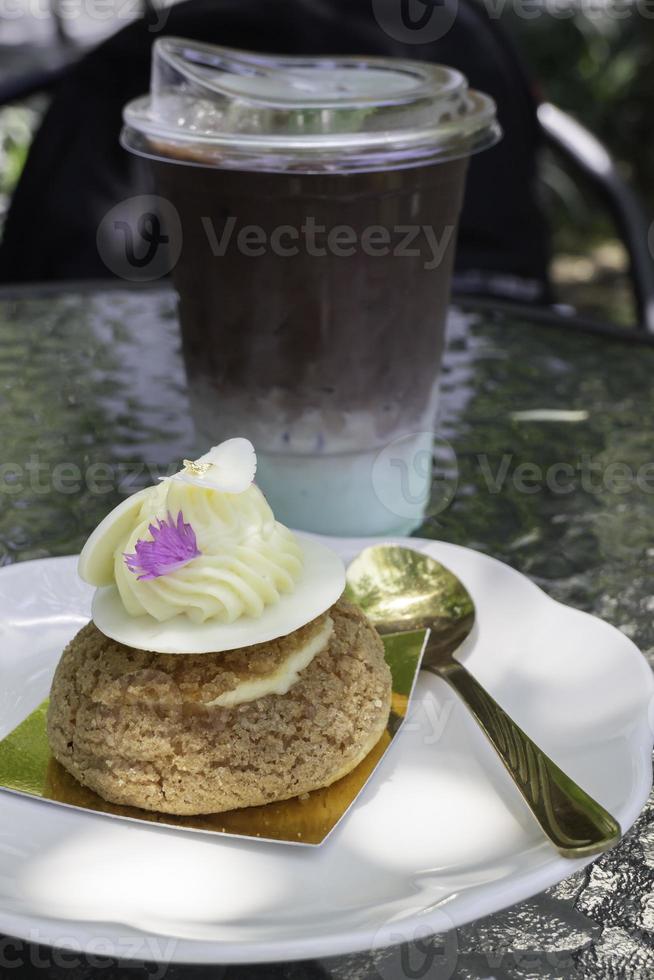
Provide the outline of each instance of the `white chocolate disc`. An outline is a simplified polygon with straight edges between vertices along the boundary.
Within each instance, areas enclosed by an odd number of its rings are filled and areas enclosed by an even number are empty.
[[[229,624],[211,619],[201,623],[194,623],[185,615],[179,615],[162,623],[148,615],[133,617],[126,612],[116,586],[110,585],[98,589],[93,600],[92,616],[97,628],[108,637],[135,648],[159,653],[186,654],[217,652],[245,647],[275,639],[293,632],[325,612],[341,595],[345,586],[345,570],[343,562],[334,552],[311,538],[297,535],[305,558],[302,576],[292,594],[283,595],[278,603],[267,607],[259,618],[242,617]]]

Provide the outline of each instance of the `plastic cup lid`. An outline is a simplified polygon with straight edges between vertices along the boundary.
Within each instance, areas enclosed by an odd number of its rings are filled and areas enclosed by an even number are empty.
[[[469,89],[465,76],[452,68],[425,62],[373,57],[299,57],[262,55],[172,38],[161,38],[153,46],[151,94],[128,103],[124,111],[123,146],[132,151],[149,157],[199,165],[246,170],[316,172],[391,169],[456,159],[493,145],[500,136],[493,99]]]

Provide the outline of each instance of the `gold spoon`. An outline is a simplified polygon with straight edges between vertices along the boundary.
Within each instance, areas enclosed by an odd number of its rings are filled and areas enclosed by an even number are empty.
[[[454,656],[472,629],[475,617],[473,600],[459,579],[449,570],[429,556],[400,546],[380,544],[365,549],[348,567],[346,596],[362,608],[381,634],[427,628],[431,631],[424,657],[422,668],[444,679],[456,692],[471,712],[498,754],[544,832],[564,857],[579,858],[602,852],[615,844],[621,836],[620,826],[612,816],[557,766],[519,727]]]

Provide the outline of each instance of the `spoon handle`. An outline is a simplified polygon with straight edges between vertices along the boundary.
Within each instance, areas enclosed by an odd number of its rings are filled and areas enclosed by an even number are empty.
[[[614,818],[556,765],[522,730],[458,660],[431,670],[449,683],[470,710],[501,759],[544,832],[565,858],[577,858],[599,853],[613,846],[621,836],[620,826]]]

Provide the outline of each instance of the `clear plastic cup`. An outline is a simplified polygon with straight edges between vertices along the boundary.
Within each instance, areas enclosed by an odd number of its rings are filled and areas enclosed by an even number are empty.
[[[469,155],[495,143],[500,135],[491,99],[469,89],[463,75],[444,66],[382,58],[297,58],[257,55],[167,38],[155,42],[151,94],[126,106],[122,144],[152,161],[160,193],[179,213],[182,241],[172,244],[180,256],[172,275],[178,292],[184,355],[198,434],[212,443],[237,434],[252,439],[259,457],[258,481],[280,520],[295,527],[328,534],[366,535],[407,532],[422,522],[430,495],[429,442],[438,407],[438,382],[457,228]]]

